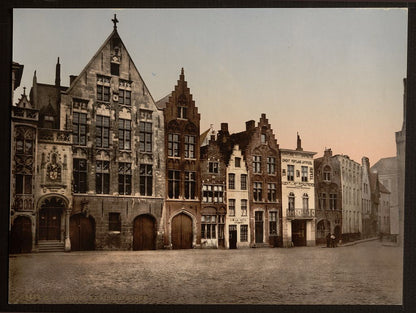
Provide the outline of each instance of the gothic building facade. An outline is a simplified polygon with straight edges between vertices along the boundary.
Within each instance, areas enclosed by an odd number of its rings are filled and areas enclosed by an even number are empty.
[[[27,203],[25,211],[30,212],[32,226],[33,250],[89,250],[93,249],[108,250],[132,250],[152,249],[163,247],[163,217],[165,188],[164,133],[163,113],[157,107],[123,43],[117,31],[115,18],[113,31],[78,76],[71,76],[69,87],[60,85],[60,64],[58,60],[54,85],[38,83],[35,71],[29,102],[24,95],[17,107],[12,107],[15,113],[22,111],[24,119],[16,116],[12,131],[15,135],[12,145],[12,191],[13,201],[12,212],[23,211],[19,203]],[[20,170],[18,163],[27,163],[26,169]],[[10,223],[14,225],[14,217]]]

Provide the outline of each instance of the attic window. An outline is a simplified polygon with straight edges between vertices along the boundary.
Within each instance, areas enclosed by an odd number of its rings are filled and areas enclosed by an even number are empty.
[[[117,63],[115,63],[111,62],[111,75],[118,76],[119,76],[119,66],[121,66]]]

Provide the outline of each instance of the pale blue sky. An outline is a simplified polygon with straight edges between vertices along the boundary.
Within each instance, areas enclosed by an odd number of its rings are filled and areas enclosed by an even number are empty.
[[[173,90],[182,67],[201,115],[201,132],[209,128],[212,123],[217,131],[221,122],[228,122],[230,130],[236,132],[244,129],[246,121],[252,119],[258,121],[261,113],[266,113],[282,148],[295,148],[297,130],[301,136],[304,149],[317,152],[321,156],[325,147],[331,147],[334,153],[344,153],[360,163],[362,155],[368,156],[372,165],[380,158],[395,155],[394,132],[401,129],[402,115],[403,79],[406,75],[407,43],[407,9],[254,9],[127,9],[123,10],[109,9],[60,10],[56,9],[15,9],[14,13],[13,34],[13,60],[24,65],[22,85],[30,89],[34,70],[37,70],[38,82],[54,83],[56,58],[61,57],[62,85],[69,85],[69,75],[78,75],[111,32],[113,14],[117,13],[119,33],[150,91],[156,101]],[[15,96],[17,100],[22,92],[20,87]]]

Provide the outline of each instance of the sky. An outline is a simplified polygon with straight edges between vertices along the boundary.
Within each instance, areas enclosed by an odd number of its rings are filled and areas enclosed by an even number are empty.
[[[314,157],[321,157],[325,148],[331,148],[334,154],[345,154],[360,164],[362,156],[368,156],[372,165],[382,158],[396,155],[395,132],[401,129],[403,118],[403,79],[406,75],[407,53],[407,9],[262,9],[13,9],[13,61],[25,65],[21,85],[15,92],[15,102],[19,98],[25,85],[28,93],[32,85],[33,74],[36,69],[38,82],[54,84],[55,67],[58,56],[61,64],[61,85],[69,86],[69,75],[78,75],[113,30],[112,17],[117,14],[119,34],[155,101],[161,99],[173,90],[182,68],[201,117],[201,133],[212,125],[218,131],[222,122],[228,122],[230,132],[243,132],[247,120],[259,121],[261,114],[265,113],[281,148],[295,149],[297,131],[301,137],[303,150],[318,152]]]

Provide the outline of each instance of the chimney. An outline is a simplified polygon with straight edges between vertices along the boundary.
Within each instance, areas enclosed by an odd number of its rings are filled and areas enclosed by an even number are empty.
[[[60,67],[59,58],[58,56],[56,67],[55,84],[56,87],[60,87]]]
[[[221,123],[221,131],[224,132],[228,132],[228,123]]]
[[[247,121],[246,124],[246,131],[247,131],[251,130],[255,128],[255,121],[253,120],[249,120],[251,121]]]
[[[73,82],[77,77],[77,75],[70,75],[70,84],[71,86]]]
[[[324,154],[325,157],[332,157],[332,152],[331,148],[327,148],[329,149],[325,149]]]
[[[303,151],[303,148],[301,146],[301,140],[299,135],[297,132],[297,146],[296,150],[299,151]]]
[[[369,168],[370,170],[370,167],[369,158],[364,156],[363,158],[362,156],[362,165],[363,167],[366,166],[368,170]]]

